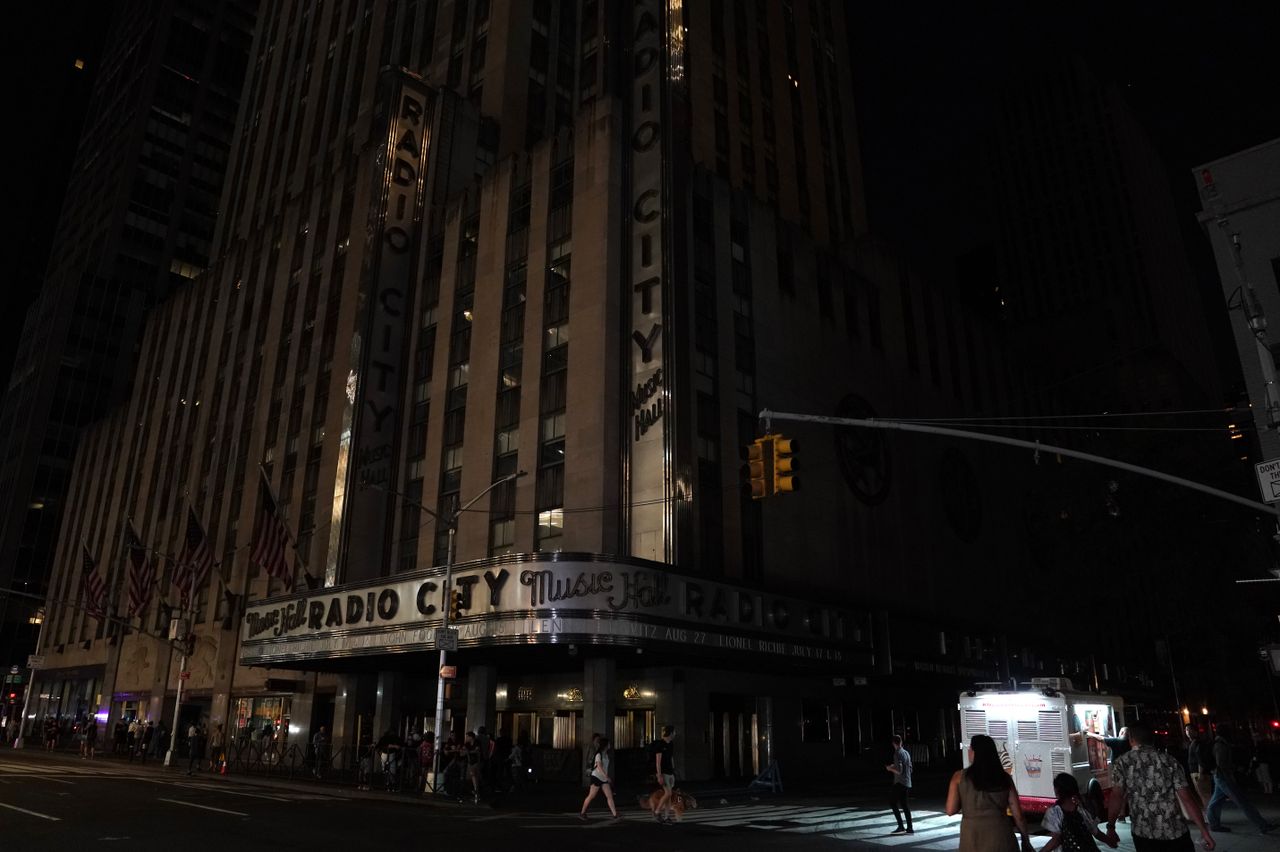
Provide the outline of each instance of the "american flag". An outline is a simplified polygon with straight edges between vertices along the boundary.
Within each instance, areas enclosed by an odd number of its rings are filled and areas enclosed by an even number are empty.
[[[141,541],[133,527],[131,521],[126,521],[125,540],[129,558],[128,585],[128,616],[132,617],[141,613],[146,607],[150,600],[154,586],[155,576],[155,569],[148,557],[148,550]]]
[[[82,565],[83,578],[82,583],[83,596],[86,610],[92,615],[100,619],[105,616],[105,597],[106,589],[105,584],[98,572],[96,564],[88,549],[86,544],[82,543],[83,552]]]
[[[189,506],[183,549],[174,572],[174,584],[179,588],[183,605],[205,584],[213,565],[213,557],[206,534],[193,509]]]
[[[260,480],[260,491],[250,556],[251,562],[267,572],[269,576],[282,580],[291,587],[292,575],[286,560],[286,548],[289,542],[289,534],[283,521],[279,516],[275,502],[264,474]]]

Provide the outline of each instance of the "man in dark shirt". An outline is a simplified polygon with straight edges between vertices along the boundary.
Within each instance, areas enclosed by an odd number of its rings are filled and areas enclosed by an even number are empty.
[[[1128,739],[1128,727],[1121,727],[1117,737],[1107,737],[1091,732],[1086,732],[1086,736],[1091,739],[1104,743],[1110,750],[1110,759],[1112,763],[1121,756],[1130,750],[1130,745]]]
[[[661,733],[661,737],[652,744],[651,749],[654,759],[655,773],[658,783],[662,785],[663,793],[653,810],[655,818],[661,823],[670,823],[674,821],[673,817],[663,815],[670,805],[675,785],[675,766],[673,752],[673,743],[674,727],[664,726]]]
[[[1229,738],[1233,732],[1228,725],[1220,725],[1213,746],[1213,755],[1216,766],[1214,770],[1214,791],[1206,809],[1207,818],[1211,831],[1227,832],[1231,830],[1222,825],[1221,818],[1222,808],[1226,801],[1233,801],[1263,835],[1275,830],[1276,826],[1268,822],[1239,788],[1235,772],[1234,756],[1231,743]]]

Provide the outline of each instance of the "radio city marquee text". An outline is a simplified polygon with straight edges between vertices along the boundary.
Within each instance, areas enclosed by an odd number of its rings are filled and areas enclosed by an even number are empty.
[[[485,640],[515,635],[570,631],[564,622],[581,623],[581,632],[625,638],[698,644],[735,650],[793,654],[819,659],[839,659],[839,651],[795,645],[785,641],[789,637],[835,641],[846,641],[846,615],[838,610],[805,604],[793,599],[688,579],[672,573],[623,567],[581,569],[561,564],[553,568],[533,567],[512,572],[504,568],[454,576],[454,584],[461,593],[461,614],[486,618],[458,623],[459,639]],[[382,631],[401,627],[400,633],[422,635],[415,643],[431,641],[423,623],[438,616],[446,598],[439,579],[408,580],[335,594],[300,596],[293,600],[253,608],[245,617],[243,640],[254,644],[279,639],[295,640],[328,639],[327,634],[341,630],[343,648],[398,644]],[[601,613],[647,615],[668,621],[691,622],[689,626],[572,616],[572,610],[594,610]],[[716,626],[780,634],[777,641],[713,632]],[[363,644],[352,646],[353,634],[367,628],[378,628]],[[566,615],[533,615],[548,610],[564,610]]]

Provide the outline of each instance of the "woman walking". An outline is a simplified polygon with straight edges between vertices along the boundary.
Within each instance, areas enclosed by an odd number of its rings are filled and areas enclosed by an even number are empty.
[[[987,735],[974,735],[969,746],[969,767],[954,774],[950,782],[945,809],[948,815],[962,814],[959,852],[1019,852],[1006,812],[1011,813],[1021,840],[1023,852],[1032,850],[1017,791],[1012,778],[1003,768],[993,740]]]
[[[586,812],[591,802],[602,789],[607,803],[614,819],[620,818],[614,801],[612,789],[612,783],[609,773],[611,761],[609,755],[609,742],[607,738],[601,737],[596,748],[593,766],[589,776],[590,788],[580,811],[580,819],[585,822],[588,818]]]

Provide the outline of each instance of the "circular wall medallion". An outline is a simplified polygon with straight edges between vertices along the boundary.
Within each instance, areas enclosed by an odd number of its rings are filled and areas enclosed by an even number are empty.
[[[862,502],[872,506],[883,502],[889,492],[891,468],[887,437],[882,430],[837,425],[834,430],[836,454],[847,485]],[[842,399],[836,409],[836,417],[863,419],[875,417],[875,411],[867,400],[855,394],[849,394]]]

